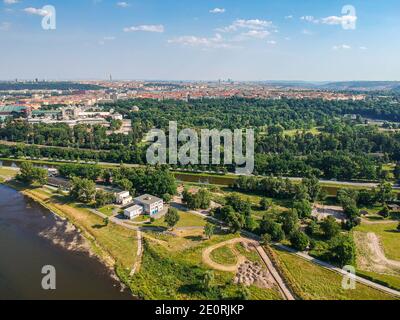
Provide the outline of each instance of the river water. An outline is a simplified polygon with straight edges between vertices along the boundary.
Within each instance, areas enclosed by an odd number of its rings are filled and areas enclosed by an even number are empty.
[[[72,225],[61,219],[39,205],[14,190],[0,184],[0,300],[15,299],[99,299],[103,300],[132,299],[131,295],[126,291],[121,291],[121,286],[109,270],[95,257],[89,254],[87,242]],[[41,285],[43,277],[42,268],[48,265],[54,266],[56,271],[56,290],[44,290]]]

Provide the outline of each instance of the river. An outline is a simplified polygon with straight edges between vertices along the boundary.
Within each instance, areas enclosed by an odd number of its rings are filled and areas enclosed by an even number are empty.
[[[121,291],[121,285],[115,278],[110,270],[95,257],[89,253],[87,242],[73,226],[18,192],[12,189],[0,184],[0,300],[17,299],[59,299],[63,300],[70,299],[84,300],[89,299],[111,300],[132,299],[131,295],[125,290]],[[43,276],[42,267],[47,265],[54,266],[56,271],[56,290],[44,290],[41,285]]]

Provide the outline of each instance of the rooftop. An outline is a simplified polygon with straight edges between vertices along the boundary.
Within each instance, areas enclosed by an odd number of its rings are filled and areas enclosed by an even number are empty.
[[[146,204],[150,204],[149,205],[163,200],[159,198],[148,194],[144,194],[146,195],[143,195],[134,199],[135,201]]]

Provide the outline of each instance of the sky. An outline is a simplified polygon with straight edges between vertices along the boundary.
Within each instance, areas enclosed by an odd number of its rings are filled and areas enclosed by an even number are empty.
[[[115,80],[207,80],[230,79],[241,81],[286,80],[326,81],[377,80],[400,80],[400,0],[252,0],[79,0],[0,0],[0,80],[23,79],[72,80],[109,79],[110,73]]]

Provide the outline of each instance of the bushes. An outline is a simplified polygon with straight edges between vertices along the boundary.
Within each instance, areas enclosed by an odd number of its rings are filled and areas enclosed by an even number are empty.
[[[326,239],[331,239],[339,234],[339,233],[341,229],[340,225],[336,222],[335,218],[331,216],[329,216],[323,220],[320,226]]]
[[[185,203],[188,208],[193,210],[196,209],[206,209],[210,208],[211,196],[208,190],[203,188],[199,190],[196,194],[193,194],[186,190],[183,193],[183,203]]]
[[[299,251],[305,251],[308,247],[310,243],[310,241],[307,235],[303,232],[299,230],[298,230],[294,232],[293,233],[290,238],[291,243],[293,247],[294,248]]]

